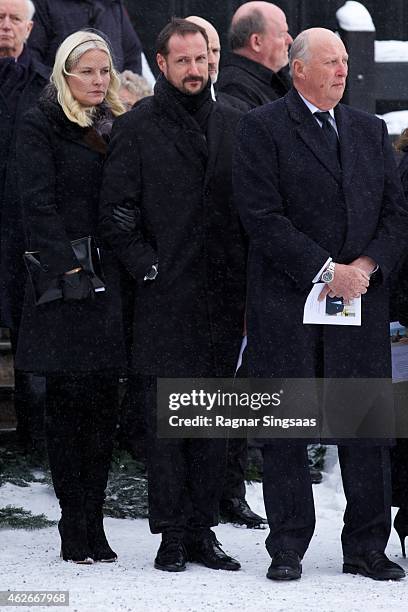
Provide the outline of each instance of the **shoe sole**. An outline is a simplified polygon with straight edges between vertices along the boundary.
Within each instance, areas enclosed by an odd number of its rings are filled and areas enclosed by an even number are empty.
[[[406,575],[390,575],[386,577],[381,577],[374,575],[371,573],[366,571],[362,568],[353,565],[347,564],[343,564],[343,573],[346,573],[354,575],[361,575],[365,577],[368,577],[374,580],[381,581],[387,581],[391,580],[396,581],[403,579]]]
[[[301,577],[301,573],[299,574],[295,574],[290,572],[290,570],[283,570],[278,573],[272,575],[269,573],[267,573],[266,577],[271,580],[284,581],[299,580]]]
[[[154,563],[154,567],[159,570],[163,571],[172,572],[172,573],[177,572],[181,572],[186,570],[186,566],[178,568],[171,568],[164,566],[161,565],[155,562]]]

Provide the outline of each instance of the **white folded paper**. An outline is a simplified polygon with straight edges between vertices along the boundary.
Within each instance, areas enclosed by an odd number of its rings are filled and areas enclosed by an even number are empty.
[[[324,286],[324,283],[315,283],[307,298],[304,309],[303,323],[312,324],[338,325],[357,326],[361,326],[361,297],[351,300],[349,304],[345,304],[342,298],[335,297],[331,299],[328,295],[323,301],[319,302],[318,298]]]

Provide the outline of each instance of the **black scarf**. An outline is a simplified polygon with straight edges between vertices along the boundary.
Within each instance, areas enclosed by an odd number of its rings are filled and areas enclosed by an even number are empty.
[[[154,99],[159,106],[162,113],[170,117],[172,121],[182,126],[184,132],[186,132],[191,142],[205,165],[208,157],[208,150],[206,140],[206,134],[208,126],[208,122],[213,108],[213,101],[211,95],[211,84],[209,78],[206,86],[199,94],[193,95],[185,94],[175,87],[161,74],[157,80],[154,89]]]
[[[12,109],[17,105],[18,98],[29,80],[30,74],[29,68],[31,61],[31,57],[29,49],[25,45],[23,51],[17,59],[13,57],[0,57],[0,89],[7,102],[8,106]]]

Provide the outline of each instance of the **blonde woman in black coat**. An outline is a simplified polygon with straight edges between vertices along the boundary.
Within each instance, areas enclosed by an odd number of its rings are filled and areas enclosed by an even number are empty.
[[[66,38],[58,50],[49,87],[45,91],[37,107],[28,112],[22,124],[18,146],[21,194],[30,249],[38,252],[44,274],[54,283],[56,278],[63,297],[37,306],[32,287],[27,288],[16,360],[21,370],[41,372],[46,376],[47,389],[46,437],[53,484],[61,507],[60,530],[63,560],[84,563],[115,561],[117,556],[107,542],[103,528],[103,505],[117,416],[118,373],[123,364],[122,334],[118,280],[113,256],[99,243],[106,290],[95,292],[90,275],[81,267],[70,242],[89,235],[97,238],[98,200],[106,143],[113,119],[124,111],[118,96],[119,83],[107,42],[93,32],[79,31]]]

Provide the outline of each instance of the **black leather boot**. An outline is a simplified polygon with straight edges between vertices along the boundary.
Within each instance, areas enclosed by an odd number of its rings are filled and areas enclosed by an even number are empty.
[[[89,545],[94,561],[98,561],[108,563],[117,561],[117,554],[113,551],[108,542],[104,531],[103,522],[103,512],[102,505],[94,505],[86,503],[85,507],[87,535]]]
[[[64,561],[69,561],[80,564],[92,564],[93,560],[91,551],[88,542],[85,517],[82,508],[64,504],[61,508],[62,512],[61,518],[58,524],[58,527],[61,538],[61,556]]]

